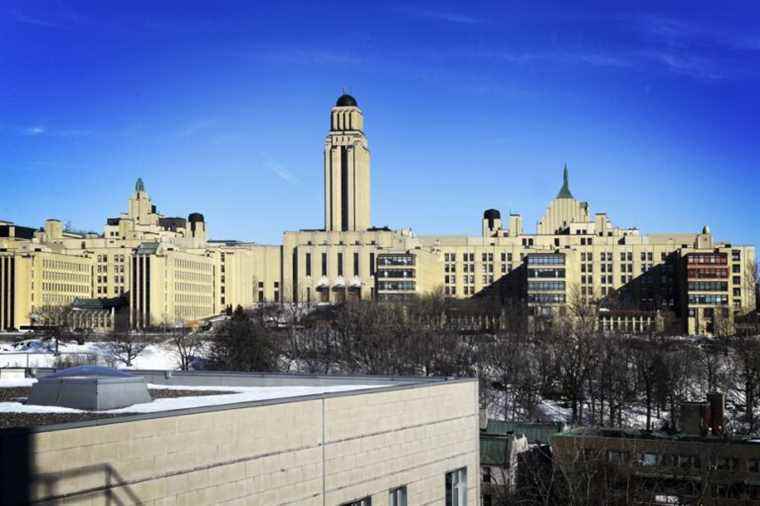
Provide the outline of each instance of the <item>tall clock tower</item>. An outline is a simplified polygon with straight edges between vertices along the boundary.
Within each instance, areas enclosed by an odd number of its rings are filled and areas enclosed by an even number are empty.
[[[325,142],[324,159],[325,231],[361,231],[370,228],[370,156],[366,138],[363,131],[363,113],[352,96],[345,94],[340,96],[331,111],[330,131]]]

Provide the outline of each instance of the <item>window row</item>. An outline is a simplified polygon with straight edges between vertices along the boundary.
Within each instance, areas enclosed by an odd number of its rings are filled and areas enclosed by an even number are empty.
[[[415,281],[378,281],[377,286],[377,290],[398,291],[414,291],[416,286]]]
[[[386,256],[378,257],[377,265],[391,266],[402,265],[415,265],[415,256],[398,256],[392,257]],[[321,252],[321,276],[328,276],[328,254],[325,252]],[[360,276],[360,256],[358,252],[353,252],[353,276]],[[344,276],[344,257],[342,252],[337,253],[337,276]],[[306,276],[312,276],[312,253],[307,252],[305,256],[305,272]],[[369,262],[370,276],[375,276],[375,252],[369,253]],[[408,262],[400,262],[394,259],[398,258],[403,258],[412,259]]]
[[[378,271],[378,278],[415,278],[415,269],[390,269],[386,270]]]
[[[73,272],[85,272],[89,271],[89,266],[86,264],[80,264],[71,262],[61,261],[55,260],[43,259],[43,267],[48,269],[63,270]]]
[[[689,294],[689,304],[703,304],[724,305],[728,304],[728,295],[711,295],[693,294]]]
[[[720,269],[690,268],[687,272],[688,278],[707,279],[724,278],[728,278],[728,269]]]
[[[710,264],[727,265],[727,255],[724,253],[696,254],[692,253],[687,255],[687,264]]]
[[[691,291],[719,291],[724,292],[728,290],[728,283],[723,281],[690,281],[688,284],[688,289]]]
[[[566,270],[564,269],[528,269],[528,278],[565,278]]]
[[[66,272],[57,272],[44,270],[42,276],[43,280],[60,281],[68,281],[82,283],[90,283],[90,277],[88,273],[81,274]]]
[[[378,257],[377,265],[379,266],[414,265],[415,263],[415,255],[383,255]]]
[[[533,265],[564,265],[565,261],[564,255],[528,255],[528,264]]]
[[[546,294],[541,293],[537,294],[528,294],[528,303],[551,304],[556,304],[565,303],[566,299],[565,294]]]
[[[565,291],[565,281],[531,281],[528,286],[528,291]]]
[[[89,293],[90,289],[89,285],[79,285],[64,283],[47,283],[43,282],[42,287],[44,291],[63,292],[75,293],[84,294]]]

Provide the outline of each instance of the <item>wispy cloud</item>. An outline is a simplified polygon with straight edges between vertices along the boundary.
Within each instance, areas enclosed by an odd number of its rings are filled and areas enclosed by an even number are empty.
[[[94,131],[87,129],[72,128],[62,129],[52,129],[44,125],[35,125],[27,127],[21,127],[16,130],[21,134],[28,136],[64,137],[66,138],[77,137],[81,137],[91,135]]]
[[[708,81],[739,78],[757,74],[754,69],[740,63],[746,56],[747,51],[760,51],[760,33],[747,33],[740,30],[731,30],[717,25],[708,25],[688,20],[656,15],[642,15],[637,17],[634,23],[642,37],[643,49],[639,54],[648,62],[656,64],[677,75]]]
[[[524,52],[520,53],[508,52],[502,53],[497,55],[498,58],[511,63],[522,64],[528,64],[536,62],[546,62],[564,64],[580,64],[601,67],[629,67],[634,64],[630,59],[617,55],[606,54],[597,52],[556,52],[552,51],[544,52]]]
[[[714,60],[686,54],[683,54],[671,51],[651,51],[642,54],[654,62],[664,66],[668,70],[674,73],[684,76],[702,80],[720,80],[725,79],[729,76],[724,73]]]
[[[476,24],[484,22],[481,19],[457,13],[445,11],[436,11],[412,8],[402,9],[402,12],[410,16],[448,22],[458,24]]]
[[[259,47],[254,49],[253,56],[259,59],[280,64],[303,65],[356,65],[364,63],[364,59],[351,53],[347,52],[314,49],[294,48],[285,48]]]
[[[681,49],[719,48],[724,49],[760,51],[760,32],[752,33],[743,33],[739,31],[726,29],[716,25],[707,25],[681,19],[657,15],[642,15],[637,18],[637,25],[647,39],[662,46]]]
[[[72,8],[61,1],[59,1],[56,8],[46,11],[44,15],[34,14],[14,9],[7,12],[15,22],[22,24],[31,25],[44,28],[64,29],[87,23],[88,19]]]
[[[281,164],[275,161],[270,157],[264,154],[264,166],[279,178],[285,182],[292,185],[298,184],[300,181],[291,171],[286,168]]]
[[[16,10],[12,10],[8,12],[12,18],[17,22],[23,24],[33,25],[41,27],[52,28],[57,28],[61,25],[50,20],[32,16],[27,15]]]
[[[26,135],[35,136],[41,135],[46,133],[46,128],[41,126],[34,126],[32,127],[22,128],[21,132]]]

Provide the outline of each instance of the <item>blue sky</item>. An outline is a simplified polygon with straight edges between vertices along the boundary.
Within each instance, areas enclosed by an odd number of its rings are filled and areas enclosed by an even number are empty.
[[[618,226],[637,226],[646,232],[696,231],[708,223],[719,240],[760,244],[760,91],[760,8],[757,4],[637,3],[628,8],[608,6],[609,2],[469,2],[220,2],[56,2],[6,0],[0,9],[0,218],[38,227],[47,216],[69,221],[75,228],[101,230],[105,218],[123,212],[137,176],[142,176],[160,211],[170,216],[204,212],[213,237],[279,243],[282,231],[322,226],[322,149],[331,107],[344,86],[356,97],[365,114],[366,129],[372,153],[373,223],[398,228],[410,225],[417,233],[479,233],[481,212],[490,207],[521,213],[530,231],[560,187],[563,163],[568,163],[574,196],[590,202],[592,213],[606,211]]]

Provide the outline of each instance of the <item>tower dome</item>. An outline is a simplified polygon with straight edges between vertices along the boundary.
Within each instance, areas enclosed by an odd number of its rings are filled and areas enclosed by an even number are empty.
[[[483,217],[485,219],[492,220],[497,219],[501,219],[500,211],[495,209],[489,209],[484,212]]]
[[[337,99],[336,104],[337,107],[358,107],[357,100],[356,102],[355,98],[348,94],[343,94]]]

